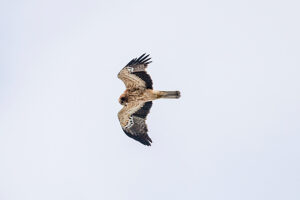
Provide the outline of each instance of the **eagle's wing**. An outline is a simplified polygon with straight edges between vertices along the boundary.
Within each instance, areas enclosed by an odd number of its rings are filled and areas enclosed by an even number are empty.
[[[125,106],[119,111],[118,116],[121,126],[126,135],[140,142],[145,145],[150,146],[152,141],[150,137],[149,137],[147,133],[148,131],[146,123],[146,118],[152,106],[152,101],[148,102],[134,102],[130,103]]]
[[[149,55],[143,54],[138,58],[132,59],[118,74],[118,78],[122,80],[124,83],[127,89],[130,88],[140,88],[153,89],[152,84],[153,86],[152,80],[149,74],[147,74],[146,69],[148,64],[152,62],[153,61],[150,61]]]

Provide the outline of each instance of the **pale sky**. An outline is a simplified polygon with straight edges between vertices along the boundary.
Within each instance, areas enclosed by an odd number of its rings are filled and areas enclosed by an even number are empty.
[[[300,194],[300,25],[300,2],[295,0],[279,1],[264,0],[244,1],[231,0],[227,1],[191,1],[156,0],[144,1],[129,0],[95,1],[14,1],[2,0],[0,4],[0,200],[152,200],[181,199],[196,200],[300,200]],[[154,88],[159,90],[180,90],[183,96],[178,100],[159,100],[154,103],[147,121],[150,136],[153,142],[151,147],[144,146],[128,137],[122,131],[117,118],[117,113],[121,108],[117,100],[125,88],[117,76],[118,71],[133,58],[143,53],[150,53],[153,61],[147,69],[154,82]]]

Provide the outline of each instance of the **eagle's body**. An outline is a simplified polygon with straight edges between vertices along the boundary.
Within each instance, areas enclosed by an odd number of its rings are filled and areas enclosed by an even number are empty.
[[[140,142],[145,145],[151,145],[152,140],[147,134],[148,130],[145,122],[147,114],[148,114],[152,106],[152,101],[161,98],[180,98],[180,91],[159,91],[153,90],[151,77],[147,74],[146,69],[147,65],[151,62],[148,54],[146,57],[144,54],[137,59],[132,60],[118,73],[118,78],[122,80],[125,84],[126,88],[125,92],[120,96],[119,100],[120,104],[124,106],[118,114],[119,121],[124,132],[130,137]]]
[[[157,96],[153,90],[151,89],[137,88],[136,90],[135,88],[130,90],[128,89],[126,89],[124,93],[121,95],[119,99],[124,98],[125,102],[128,103],[136,101],[145,101],[145,102],[154,100],[158,97]]]

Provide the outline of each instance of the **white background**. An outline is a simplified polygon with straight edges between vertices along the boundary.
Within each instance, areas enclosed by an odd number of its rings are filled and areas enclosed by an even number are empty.
[[[80,200],[126,200],[181,199],[198,200],[277,200],[281,199],[300,200],[300,149],[299,145],[300,139],[300,36],[300,4],[296,1],[257,0],[251,1],[188,1],[132,1],[14,1],[2,0],[0,6],[0,200]],[[166,90],[180,90],[183,97],[179,100],[159,100],[154,103],[147,122],[153,143],[151,147],[147,147],[129,138],[122,132],[116,114],[121,108],[117,100],[125,88],[117,76],[118,71],[133,58],[145,52],[151,54],[153,61],[148,70],[152,77],[155,89]]]

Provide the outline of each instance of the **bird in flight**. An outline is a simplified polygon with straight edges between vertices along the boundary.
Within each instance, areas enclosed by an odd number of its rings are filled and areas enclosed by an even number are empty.
[[[147,135],[148,129],[146,123],[146,118],[149,113],[152,106],[152,101],[158,99],[163,98],[172,99],[176,99],[180,98],[180,91],[163,91],[153,90],[153,86],[152,80],[150,76],[146,71],[147,66],[151,63],[149,55],[143,54],[138,58],[132,59],[118,74],[118,78],[124,82],[126,89],[119,99],[119,103],[124,107],[119,111],[118,116],[121,126],[126,135],[136,140],[145,145],[150,146],[152,142],[151,138]]]

